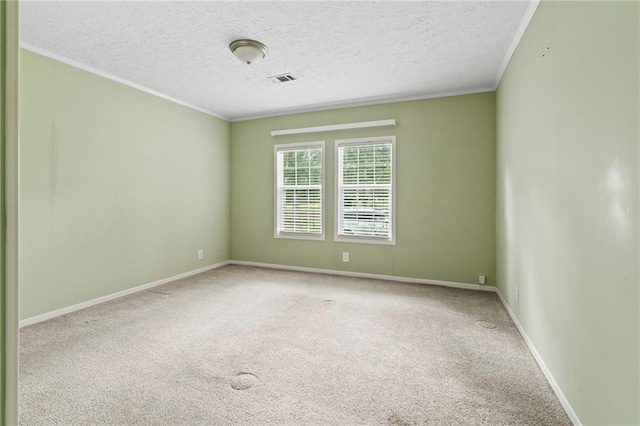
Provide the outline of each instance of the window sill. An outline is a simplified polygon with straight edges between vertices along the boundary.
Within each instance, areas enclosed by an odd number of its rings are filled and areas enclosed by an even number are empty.
[[[376,238],[363,237],[343,236],[337,235],[333,238],[335,242],[356,243],[366,244],[389,245],[395,246],[396,244],[395,239],[393,240],[380,239]]]
[[[275,233],[274,238],[279,239],[285,239],[306,240],[321,241],[325,241],[325,237],[324,234],[319,235],[311,234],[304,234],[284,233],[276,234]]]

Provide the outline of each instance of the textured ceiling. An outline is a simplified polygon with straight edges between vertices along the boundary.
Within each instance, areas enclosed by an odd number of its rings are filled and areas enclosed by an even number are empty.
[[[340,105],[432,96],[443,93],[490,90],[494,88],[504,60],[529,5],[527,1],[307,2],[26,2],[20,4],[20,35],[23,46],[90,67],[231,120]],[[228,49],[229,43],[238,38],[252,38],[265,43],[271,51],[264,61],[250,65],[242,64]],[[298,81],[281,84],[271,83],[266,77],[288,72],[298,77]]]

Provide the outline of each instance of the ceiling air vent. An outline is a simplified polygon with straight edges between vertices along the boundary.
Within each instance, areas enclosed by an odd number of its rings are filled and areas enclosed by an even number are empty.
[[[274,83],[284,83],[297,80],[297,78],[291,74],[286,73],[284,74],[268,77],[268,81],[269,80]]]

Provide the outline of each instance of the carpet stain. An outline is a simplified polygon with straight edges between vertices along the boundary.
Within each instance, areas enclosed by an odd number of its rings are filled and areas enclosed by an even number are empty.
[[[254,374],[248,373],[239,373],[232,379],[230,385],[233,389],[238,390],[245,390],[250,388],[254,386],[257,382],[258,378]]]
[[[482,320],[478,320],[477,323],[480,326],[484,328],[490,329],[494,329],[497,328],[497,325],[491,322],[486,321]]]
[[[393,414],[387,419],[388,425],[397,426],[411,426],[416,424],[407,420],[396,414]]]
[[[337,302],[335,300],[329,299],[325,299],[327,300],[323,300],[321,303],[326,306],[332,306],[336,304]]]

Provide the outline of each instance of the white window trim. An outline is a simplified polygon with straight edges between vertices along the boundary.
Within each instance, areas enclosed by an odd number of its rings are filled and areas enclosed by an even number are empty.
[[[274,238],[323,241],[325,240],[325,227],[326,223],[325,216],[325,196],[326,160],[325,141],[314,141],[310,142],[306,142],[282,144],[274,145],[274,234]],[[322,151],[321,190],[321,220],[322,234],[289,233],[278,233],[278,151],[284,149],[314,148],[315,147],[320,147]]]
[[[396,146],[396,136],[384,136],[377,137],[335,140],[334,162],[335,166],[334,223],[334,242],[340,242],[373,244],[388,245],[396,245]],[[391,199],[391,240],[372,237],[363,237],[351,236],[347,237],[339,234],[339,214],[340,210],[339,189],[339,176],[341,169],[339,154],[339,147],[346,145],[367,145],[373,142],[391,142],[391,164],[392,168]]]

